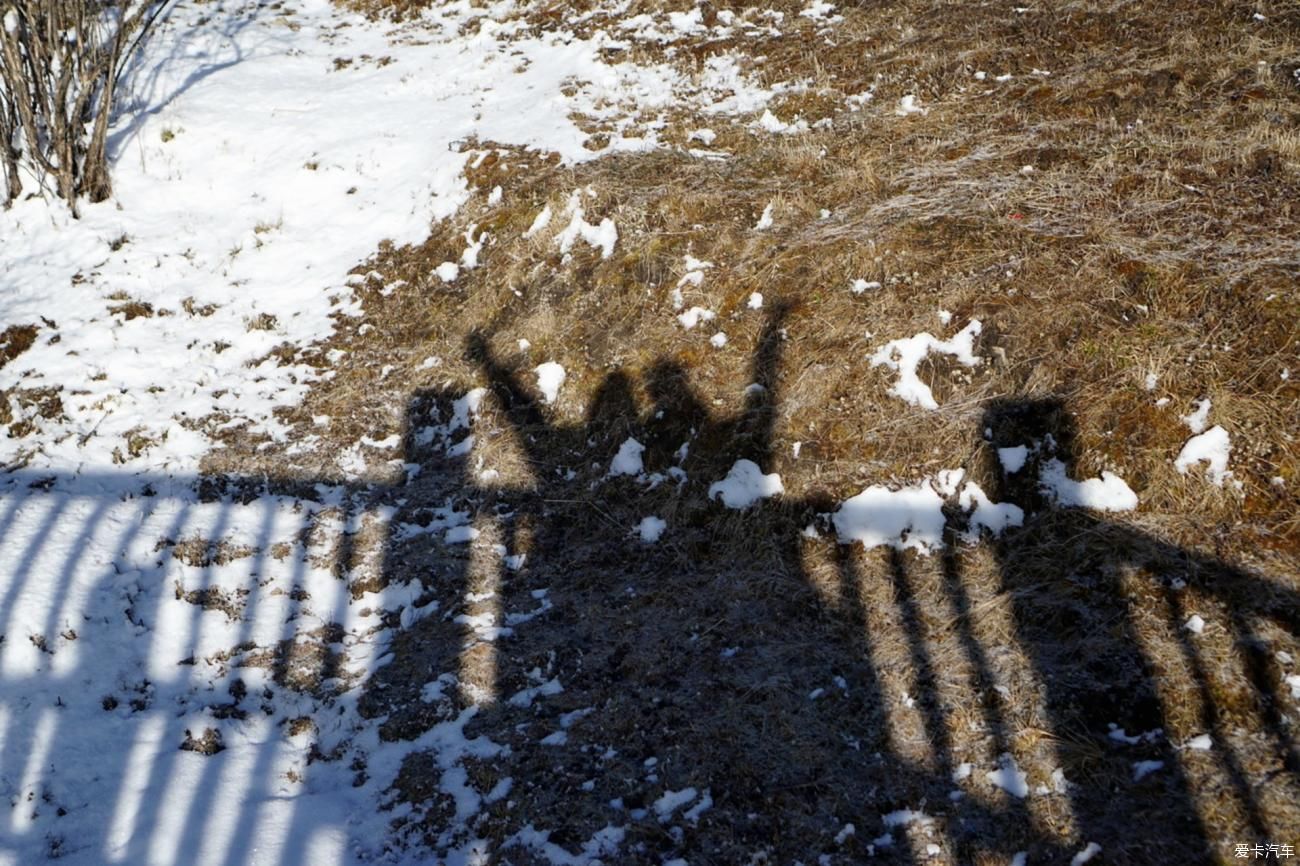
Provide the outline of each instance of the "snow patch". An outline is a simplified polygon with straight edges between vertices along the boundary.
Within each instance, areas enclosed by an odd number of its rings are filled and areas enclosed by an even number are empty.
[[[553,404],[558,397],[559,391],[568,377],[563,366],[556,362],[551,361],[542,364],[535,368],[538,387],[541,392],[546,403]]]
[[[717,315],[712,311],[701,307],[696,306],[689,309],[677,317],[679,322],[685,329],[690,330],[697,326],[700,322],[713,320]]]
[[[895,114],[899,116],[906,116],[919,113],[924,114],[928,113],[928,109],[923,107],[919,103],[918,98],[913,94],[908,94],[900,98]]]
[[[708,493],[709,499],[720,498],[728,508],[737,509],[748,508],[760,500],[772,497],[785,492],[779,474],[763,474],[759,466],[752,461],[741,459],[736,462],[723,480],[716,482],[710,486]]]
[[[537,215],[534,219],[529,229],[525,231],[523,238],[530,238],[546,229],[550,224],[552,217],[552,211],[548,204]]]
[[[1138,782],[1150,775],[1164,768],[1164,762],[1157,760],[1144,760],[1133,763],[1133,781]]]
[[[986,773],[986,778],[995,786],[1020,799],[1025,798],[1029,792],[1026,776],[1019,768],[1013,756],[1005,753],[1000,756],[998,769]]]
[[[653,803],[653,808],[661,823],[669,820],[675,810],[693,801],[697,795],[697,790],[693,787],[688,787],[679,791],[667,791]]]
[[[877,351],[871,358],[871,366],[883,366],[898,373],[898,379],[888,392],[908,403],[937,411],[938,406],[929,387],[918,377],[918,367],[930,352],[953,356],[960,364],[969,367],[977,366],[981,361],[974,353],[974,340],[980,334],[982,327],[980,320],[972,320],[965,328],[948,340],[940,340],[926,331],[912,337],[892,341]]]
[[[954,497],[967,516],[968,527],[964,535],[966,541],[977,541],[983,529],[996,536],[1008,528],[1023,525],[1024,511],[1012,503],[994,503],[974,481],[961,486],[965,470],[945,470],[911,485],[896,489],[881,485],[872,485],[861,493],[844,501],[831,517],[840,543],[860,542],[867,548],[890,546],[900,550],[912,549],[924,555],[943,547],[947,518],[944,512],[945,502]]]
[[[1222,427],[1217,425],[1193,437],[1186,442],[1175,460],[1175,466],[1181,474],[1187,474],[1191,468],[1201,463],[1206,463],[1205,475],[1212,484],[1220,487],[1232,474],[1227,468],[1231,452],[1230,434]]]
[[[621,445],[617,454],[612,460],[608,475],[613,476],[625,475],[630,476],[640,476],[644,470],[643,460],[642,456],[646,447],[633,438],[628,438]]]
[[[861,542],[865,547],[890,546],[900,550],[911,548],[925,554],[942,546],[946,519],[942,510],[944,500],[936,491],[930,481],[926,479],[914,485],[895,490],[881,485],[873,485],[842,503],[831,519],[841,543]]]
[[[1180,420],[1189,427],[1194,434],[1200,434],[1205,430],[1212,402],[1208,399],[1203,399],[1197,403],[1197,407],[1192,413],[1180,417]]]
[[[618,237],[616,226],[610,218],[604,218],[597,226],[585,221],[585,211],[581,203],[581,192],[574,192],[570,198],[567,210],[571,217],[569,225],[558,235],[557,242],[561,253],[569,253],[574,242],[580,239],[589,245],[601,249],[601,259],[607,259],[611,256]]]
[[[1008,474],[1014,474],[1020,471],[1025,464],[1029,453],[1028,447],[1022,445],[997,449],[998,458],[1003,470]]]
[[[1094,842],[1089,842],[1084,849],[1077,853],[1071,860],[1070,866],[1082,866],[1091,860],[1102,851],[1101,846]]]
[[[1108,471],[1103,471],[1100,477],[1079,482],[1068,478],[1065,464],[1054,458],[1043,464],[1039,481],[1041,489],[1059,504],[1066,507],[1083,507],[1102,511],[1117,512],[1134,510],[1138,505],[1138,497],[1122,478]]]
[[[656,516],[647,516],[642,519],[636,528],[642,542],[649,544],[656,543],[662,536],[667,526],[666,521]]]

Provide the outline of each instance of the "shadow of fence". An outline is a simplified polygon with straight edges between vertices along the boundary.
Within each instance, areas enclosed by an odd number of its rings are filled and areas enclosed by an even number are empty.
[[[1290,579],[1253,574],[1078,509],[1053,509],[1038,487],[1036,460],[1074,458],[1068,412],[1056,401],[1003,401],[987,408],[985,448],[1054,441],[1014,476],[992,467],[1000,500],[1023,507],[1027,523],[988,544],[965,546],[961,513],[951,510],[944,548],[930,558],[828,540],[832,499],[789,495],[740,511],[724,509],[694,479],[718,480],[739,458],[770,467],[779,397],[780,309],[757,347],[749,401],[736,417],[714,418],[671,364],[650,370],[643,410],[629,377],[611,375],[582,425],[560,426],[483,338],[468,346],[489,384],[486,394],[424,392],[413,395],[403,447],[406,481],[395,485],[313,483],[310,479],[171,478],[105,473],[12,472],[0,478],[0,782],[12,810],[0,823],[0,863],[327,864],[377,859],[488,862],[726,863],[816,861],[955,862],[1066,862],[1092,841],[1112,864],[1232,860],[1229,842],[1292,842],[1300,770],[1282,659],[1300,635],[1300,600]],[[530,471],[527,483],[502,483],[471,460],[471,403],[498,410]],[[610,460],[629,437],[644,445],[639,476],[609,477]],[[670,526],[659,544],[643,544],[632,530],[656,511]],[[1203,635],[1186,628],[1190,598],[1215,615]],[[1177,740],[1192,730],[1209,736],[1204,751]]]
[[[0,782],[12,811],[0,825],[0,862],[175,863],[316,863],[340,856],[346,815],[315,796],[303,757],[313,751],[306,739],[328,732],[331,710],[373,661],[354,651],[343,665],[341,657],[377,627],[352,611],[337,537],[367,516],[349,505],[347,490],[321,488],[314,501],[267,494],[247,502],[202,500],[194,480],[107,473],[51,474],[19,471],[0,479]]]

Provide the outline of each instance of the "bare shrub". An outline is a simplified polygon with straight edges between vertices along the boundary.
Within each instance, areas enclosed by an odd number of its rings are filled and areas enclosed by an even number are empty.
[[[0,161],[4,178],[3,201],[7,208],[23,190],[22,172],[30,174],[42,188],[51,180],[59,197],[67,201],[75,214],[80,196],[101,202],[112,193],[107,161],[107,138],[116,85],[133,52],[173,0],[0,0]]]

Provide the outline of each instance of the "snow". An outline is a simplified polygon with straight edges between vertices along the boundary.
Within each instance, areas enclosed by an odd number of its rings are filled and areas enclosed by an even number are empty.
[[[860,542],[867,548],[891,546],[901,550],[912,548],[924,554],[942,546],[946,519],[942,511],[944,501],[928,479],[896,491],[882,485],[872,485],[861,493],[843,502],[831,519],[841,543]]]
[[[1181,416],[1180,420],[1190,428],[1193,433],[1200,434],[1205,430],[1211,406],[1211,402],[1208,398],[1197,402],[1197,408],[1191,413],[1185,416]]]
[[[1041,489],[1059,504],[1066,507],[1080,507],[1113,512],[1131,511],[1138,506],[1138,497],[1122,478],[1108,471],[1102,471],[1100,478],[1087,479],[1081,482],[1068,478],[1066,467],[1060,460],[1053,458],[1043,464],[1039,480]]]
[[[1201,751],[1207,751],[1213,748],[1213,738],[1208,734],[1202,734],[1188,740],[1185,744],[1185,748]]]
[[[488,237],[487,233],[481,233],[476,240],[474,235],[477,225],[470,225],[465,234],[466,248],[462,253],[459,266],[466,270],[472,270],[478,266],[478,258]]]
[[[769,110],[765,110],[755,125],[757,128],[772,134],[793,134],[807,131],[809,127],[806,121],[797,118],[789,123],[783,122]]]
[[[973,320],[950,340],[940,340],[926,331],[909,338],[891,341],[871,356],[871,366],[883,366],[898,373],[898,380],[889,388],[889,393],[911,404],[933,411],[939,408],[931,390],[918,376],[918,367],[931,352],[953,356],[962,366],[973,367],[981,362],[974,354],[974,340],[980,334],[982,326],[979,320]]]
[[[665,822],[671,818],[673,812],[679,808],[695,800],[698,792],[694,787],[688,787],[678,791],[667,791],[653,803],[653,808],[661,822]]]
[[[25,639],[0,644],[0,712],[7,728],[6,745],[30,756],[9,778],[13,797],[49,800],[50,809],[18,813],[0,837],[0,850],[15,863],[44,863],[50,838],[65,839],[62,862],[222,863],[229,851],[242,863],[275,865],[285,849],[309,851],[314,863],[352,863],[364,858],[384,832],[372,806],[410,748],[431,750],[452,780],[465,757],[493,755],[498,747],[462,732],[472,713],[436,726],[418,741],[398,747],[381,744],[377,730],[357,714],[355,687],[382,664],[393,631],[380,627],[384,612],[427,616],[437,605],[414,608],[419,582],[367,594],[354,606],[326,556],[342,532],[389,520],[388,508],[332,517],[343,490],[320,485],[316,500],[264,496],[248,503],[198,500],[191,479],[86,469],[80,476],[56,475],[48,490],[28,486],[41,475],[22,469],[0,479],[7,523],[0,544],[0,582],[10,603],[10,632],[48,636],[44,652]],[[349,648],[329,692],[330,713],[308,695],[280,689],[269,669],[240,663],[247,651],[238,651],[228,666],[219,659],[237,645],[273,647],[285,637],[299,641],[333,621]],[[161,541],[203,537],[257,552],[216,569],[190,562]],[[356,789],[341,765],[310,762],[310,748],[338,745],[367,754],[373,782]],[[236,675],[257,698],[268,710],[237,718],[215,716]],[[183,596],[200,589],[248,599],[241,619],[193,604]],[[211,756],[178,750],[189,730],[197,738],[210,729],[225,749]],[[287,737],[284,724],[305,714],[315,718],[317,732]],[[433,701],[456,680],[446,673],[434,676],[420,697]],[[466,815],[476,794],[458,787],[458,815]],[[267,552],[279,544],[290,552],[281,558]],[[34,568],[52,579],[33,580]],[[137,495],[146,482],[154,495]]]
[[[1082,866],[1094,858],[1102,849],[1100,845],[1094,842],[1089,842],[1085,847],[1072,858],[1070,866]]]
[[[886,828],[905,827],[915,824],[928,825],[933,822],[933,818],[922,811],[907,809],[900,809],[882,816],[882,822]]]
[[[710,338],[710,344],[716,348],[722,348],[728,343],[728,336],[723,332],[718,332]]]
[[[1205,475],[1214,486],[1222,486],[1225,480],[1232,475],[1227,468],[1231,452],[1231,442],[1229,432],[1222,427],[1217,425],[1208,430],[1192,437],[1186,442],[1175,460],[1175,466],[1181,474],[1187,474],[1192,468],[1201,463],[1206,463]]]
[[[1125,729],[1113,723],[1108,723],[1108,735],[1109,740],[1128,745],[1135,745],[1144,742],[1150,742],[1159,739],[1162,735],[1161,730],[1150,731],[1134,736],[1127,733]]]
[[[916,96],[911,93],[900,98],[897,108],[895,112],[898,116],[905,116],[918,113],[925,114],[928,110],[920,105]]]
[[[1020,471],[1026,462],[1030,450],[1024,445],[997,449],[998,459],[1004,471],[1009,474],[1014,474]]]
[[[509,699],[509,705],[528,709],[539,696],[552,696],[563,692],[563,688],[558,679],[551,679],[540,684],[520,690]]]
[[[831,14],[835,8],[835,4],[827,2],[823,0],[813,0],[808,7],[804,9],[799,13],[800,17],[805,17],[814,21],[835,20],[840,20],[842,16],[832,16]]]
[[[716,482],[709,487],[708,494],[710,499],[720,498],[728,508],[737,509],[748,508],[760,500],[772,497],[785,492],[779,474],[764,474],[758,465],[748,459],[741,459],[736,462],[723,480]]]
[[[420,695],[421,701],[427,703],[435,703],[443,698],[446,689],[454,684],[456,678],[450,674],[442,674],[438,678],[427,683],[423,686]]]
[[[1000,756],[998,769],[986,773],[986,778],[995,786],[1002,789],[1012,796],[1022,799],[1028,795],[1029,791],[1026,776],[1019,768],[1013,756],[1005,753]]]
[[[448,529],[445,534],[444,539],[447,544],[461,544],[471,542],[478,538],[480,534],[479,530],[469,526],[461,526]]]
[[[530,226],[525,232],[523,237],[530,238],[544,231],[550,224],[552,217],[552,211],[548,204],[536,216]]]
[[[1133,781],[1138,782],[1150,775],[1164,768],[1164,762],[1156,760],[1144,760],[1133,763]]]
[[[608,474],[612,476],[639,476],[644,472],[644,468],[642,456],[646,447],[633,438],[628,438],[620,446],[619,450],[613,459]]]
[[[881,288],[882,284],[878,281],[869,281],[864,279],[858,278],[851,283],[851,291],[855,294],[861,294],[867,291]]]
[[[444,261],[434,269],[436,274],[444,283],[451,283],[455,281],[459,275],[459,267],[456,263],[448,261]]]
[[[538,386],[547,404],[553,404],[558,397],[559,391],[568,377],[563,366],[556,362],[550,361],[537,366],[535,370]]]
[[[608,825],[598,831],[582,845],[580,853],[575,855],[559,845],[549,841],[552,831],[539,831],[530,823],[505,841],[502,848],[523,847],[535,852],[554,866],[598,866],[602,863],[614,861],[608,859],[617,853],[626,835],[624,828]],[[491,861],[487,855],[474,854],[472,859],[465,858],[453,862],[466,866],[480,866]]]
[[[1007,528],[1023,526],[1024,512],[1020,507],[1012,503],[994,503],[976,483],[969,482],[963,488],[958,500],[960,507],[969,512],[970,540],[975,540],[981,530],[986,530],[995,537],[1002,534]]]
[[[701,307],[696,306],[689,309],[677,317],[681,325],[686,329],[690,330],[697,326],[700,322],[713,320],[716,316],[714,312]]]
[[[1202,633],[1206,624],[1204,619],[1198,615],[1194,614],[1184,623],[1183,628],[1193,633],[1198,635]]]
[[[1008,528],[1023,525],[1024,511],[1012,503],[994,503],[977,484],[968,481],[963,487],[964,469],[943,470],[914,484],[896,488],[880,485],[873,485],[845,501],[831,517],[839,541],[846,544],[860,541],[866,548],[888,546],[900,550],[912,549],[924,555],[942,548],[947,520],[943,507],[952,497],[967,516],[966,541],[975,542],[984,530],[997,537]]]
[[[637,527],[637,531],[641,540],[645,543],[649,544],[656,543],[662,536],[667,526],[667,522],[657,516],[647,516],[641,520]]]
[[[764,297],[761,293],[755,292],[750,295],[747,303],[747,307],[753,310],[757,310],[763,308]]]
[[[680,34],[684,36],[700,34],[706,30],[703,24],[703,13],[698,7],[685,12],[668,12],[669,25]]]
[[[569,163],[595,158],[577,118],[597,112],[614,131],[604,153],[658,146],[655,130],[641,125],[640,114],[684,103],[718,114],[760,110],[772,93],[745,80],[731,55],[714,56],[699,72],[605,60],[603,35],[529,34],[499,20],[511,3],[433,6],[396,41],[387,24],[371,23],[315,0],[299,0],[275,15],[254,15],[254,4],[237,4],[216,14],[197,7],[180,9],[150,39],[134,74],[121,83],[127,109],[110,131],[115,197],[101,204],[84,203],[82,220],[39,197],[20,200],[0,217],[0,272],[6,276],[0,327],[51,320],[32,348],[0,371],[0,390],[74,380],[86,386],[63,396],[66,420],[39,419],[39,444],[0,440],[0,464],[26,458],[45,466],[111,465],[115,448],[131,468],[192,471],[209,448],[212,416],[281,441],[289,432],[274,412],[299,402],[318,373],[303,364],[277,362],[269,353],[280,344],[305,345],[330,336],[337,316],[358,313],[350,270],[387,239],[398,245],[422,241],[431,222],[452,215],[471,195],[461,170],[475,154],[455,145],[465,141],[500,141],[553,152]],[[618,237],[612,220],[590,224],[575,209],[559,243],[587,242],[608,258]],[[461,258],[437,269],[446,282],[480,261],[474,240]],[[109,294],[151,305],[157,314],[124,319]],[[339,56],[391,58],[391,63],[333,70]],[[127,438],[155,443],[142,451],[126,447]],[[254,320],[273,324],[249,331]]]
[[[755,230],[762,231],[770,228],[773,224],[773,212],[774,204],[769,202],[764,209],[758,221],[754,226]]]
[[[611,256],[618,237],[616,226],[610,218],[603,218],[598,226],[585,221],[585,211],[581,203],[581,192],[574,192],[570,197],[567,212],[571,217],[569,225],[558,235],[557,242],[561,253],[569,253],[575,240],[580,239],[591,246],[601,249],[601,259],[607,259]]]

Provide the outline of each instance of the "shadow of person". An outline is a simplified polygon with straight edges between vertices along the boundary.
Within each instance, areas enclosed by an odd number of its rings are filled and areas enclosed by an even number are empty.
[[[472,833],[493,841],[509,862],[528,862],[554,847],[612,854],[603,844],[618,835],[617,863],[657,863],[679,856],[694,862],[790,862],[831,852],[854,861],[870,854],[892,863],[928,859],[932,838],[944,837],[958,859],[979,850],[1007,859],[1029,839],[1048,856],[1063,853],[1018,812],[976,795],[953,800],[952,758],[941,738],[939,759],[925,763],[901,756],[893,741],[891,698],[881,686],[862,589],[876,571],[863,552],[832,543],[816,579],[811,572],[808,525],[835,508],[828,496],[786,497],[730,510],[710,495],[710,487],[741,459],[772,472],[785,306],[774,306],[758,341],[743,408],[729,417],[709,413],[681,368],[667,361],[651,365],[643,384],[649,405],[642,411],[634,378],[619,370],[606,376],[581,423],[565,425],[537,395],[524,371],[496,357],[485,334],[472,335],[466,349],[487,382],[478,404],[503,416],[524,468],[507,481],[469,457],[460,395],[424,391],[411,402],[407,462],[423,468],[405,488],[395,525],[438,524],[433,513],[453,507],[473,515],[473,544],[461,551],[396,536],[384,569],[390,586],[418,576],[438,600],[440,615],[422,620],[393,641],[394,661],[374,675],[361,704],[370,715],[384,718],[381,737],[413,741],[441,722],[470,714],[463,733],[500,746],[495,759],[452,770],[419,753],[409,757],[394,787],[397,801],[409,806],[394,827],[443,854],[469,838],[469,828],[453,829],[456,806],[447,774],[466,772],[481,793],[507,786],[509,798],[484,797]],[[669,527],[661,539],[641,535],[648,516]],[[422,701],[430,681],[458,684]],[[893,558],[893,580],[906,571],[903,558]],[[640,466],[615,460],[635,452]]]
[[[996,401],[987,408],[983,422],[997,484],[996,500],[1018,504],[1028,516],[1024,526],[995,543],[1003,590],[1012,601],[1016,638],[1026,649],[1041,689],[1080,837],[1103,845],[1109,863],[1203,862],[1234,857],[1231,850],[1214,850],[1212,840],[1236,833],[1239,842],[1267,841],[1295,829],[1270,824],[1260,804],[1267,798],[1296,801],[1300,769],[1294,737],[1283,715],[1280,677],[1270,672],[1268,629],[1293,641],[1300,632],[1300,597],[1276,580],[1167,542],[1082,508],[1060,508],[1042,477],[1075,477],[1077,438],[1070,413],[1059,399]],[[1216,761],[1218,783],[1189,783],[1186,745],[1171,742],[1165,732],[1176,714],[1193,719],[1214,744],[1199,760]],[[1209,599],[1228,621],[1215,624],[1227,631],[1223,655],[1212,655],[1208,638],[1184,626],[1194,611],[1190,599]],[[1236,727],[1248,719],[1272,741],[1267,767],[1249,766],[1238,752],[1245,735]],[[1002,471],[997,449],[1023,447],[1029,451],[1025,465],[1016,472]],[[1205,826],[1207,813],[1234,826]]]
[[[995,499],[1022,506],[1028,519],[993,545],[1009,624],[1040,694],[1045,732],[1067,781],[1068,827],[1045,829],[1035,803],[953,781],[961,772],[954,703],[971,702],[996,755],[1011,753],[1014,734],[993,694],[995,641],[980,638],[955,518],[935,565],[885,545],[883,554],[813,537],[837,503],[827,495],[783,496],[731,510],[709,494],[739,459],[774,473],[784,309],[775,308],[757,342],[744,406],[732,416],[710,412],[681,367],[659,361],[644,376],[610,372],[580,422],[564,424],[518,368],[495,357],[484,334],[467,346],[488,387],[475,391],[421,390],[408,403],[404,484],[327,486],[291,479],[229,479],[204,495],[206,480],[13,472],[0,479],[0,617],[9,638],[0,643],[0,775],[15,807],[0,852],[30,863],[59,854],[70,861],[322,863],[309,841],[340,850],[349,815],[318,792],[388,781],[393,755],[404,754],[381,809],[394,836],[443,854],[488,840],[502,863],[584,856],[631,864],[691,863],[921,861],[1004,862],[1026,849],[1032,862],[1066,862],[1076,850],[1060,840],[1099,843],[1109,863],[1207,862],[1232,856],[1212,847],[1232,833],[1251,843],[1284,838],[1285,803],[1300,802],[1300,761],[1273,652],[1300,636],[1300,599],[1293,587],[1080,509],[1058,508],[1041,484],[1045,467],[1066,480],[1075,470],[1077,437],[1062,401],[1004,400],[987,407],[985,453],[1028,445],[1026,466],[1011,474],[994,465]],[[349,666],[337,652],[346,642],[376,654],[355,708],[377,727],[378,747],[351,745]],[[509,437],[520,462],[509,476],[478,460],[474,437]],[[957,694],[937,643],[949,629],[974,676],[973,689]],[[252,851],[242,841],[276,826],[278,844]],[[498,412],[506,429],[471,425],[475,412]],[[1203,635],[1183,627],[1194,608],[1210,615]],[[1210,750],[1188,749],[1188,731],[1209,734]],[[909,668],[911,696],[900,693],[894,665]],[[662,537],[641,529],[647,516],[664,521]],[[935,628],[935,607],[955,613]]]

